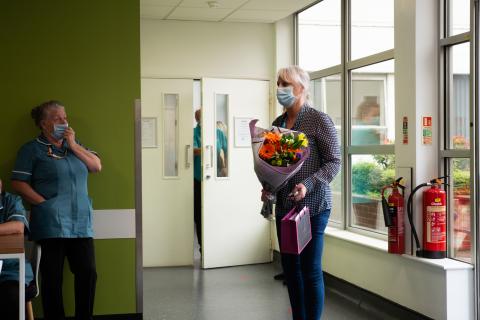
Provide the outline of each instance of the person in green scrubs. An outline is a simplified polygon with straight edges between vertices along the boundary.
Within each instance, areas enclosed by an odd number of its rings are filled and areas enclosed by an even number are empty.
[[[23,145],[18,152],[12,175],[12,187],[27,202],[31,204],[30,231],[30,239],[41,244],[42,254],[40,264],[42,305],[45,319],[65,319],[62,288],[64,262],[67,257],[70,269],[74,276],[75,296],[75,319],[92,319],[96,282],[97,277],[94,251],[91,201],[88,195],[87,180],[89,172],[101,172],[101,161],[96,153],[82,146],[75,138],[75,131],[69,126],[64,106],[60,102],[52,100],[41,104],[32,110],[31,115],[41,132],[38,137]]]
[[[0,273],[0,309],[1,319],[10,320],[15,320],[19,319],[18,297],[19,297],[19,263],[18,259],[7,259],[3,261]],[[28,223],[26,217],[26,212],[20,197],[4,191],[2,187],[2,181],[0,178],[0,235],[4,235],[23,234],[28,231]],[[34,298],[36,291],[32,268],[30,263],[26,260],[25,265],[25,300],[28,307],[25,314],[29,314],[28,310],[32,308],[30,300]]]

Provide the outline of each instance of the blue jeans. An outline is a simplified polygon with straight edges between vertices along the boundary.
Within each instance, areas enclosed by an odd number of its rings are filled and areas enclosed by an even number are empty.
[[[324,235],[324,231],[328,222],[331,210],[327,209],[316,215],[311,218],[312,239],[300,255],[290,254],[281,254],[282,265],[286,281],[294,320],[320,320],[324,303],[324,286],[322,266],[322,258]],[[276,223],[278,239],[280,244],[280,219],[276,219]]]

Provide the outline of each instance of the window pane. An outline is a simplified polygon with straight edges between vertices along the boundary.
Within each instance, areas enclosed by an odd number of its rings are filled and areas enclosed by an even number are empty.
[[[228,126],[227,128],[228,120],[228,95],[224,94],[216,94],[216,98],[215,102],[216,106],[216,142],[217,166],[216,177],[228,177]]]
[[[352,226],[372,230],[383,233],[386,233],[381,203],[381,196],[380,192],[382,187],[392,183],[395,178],[395,159],[394,155],[351,155],[351,161],[352,165],[351,172],[352,181],[351,186],[351,190],[352,214],[351,218]]]
[[[314,108],[328,114],[332,119],[337,130],[337,135],[340,146],[341,144],[342,115],[341,112],[342,108],[341,101],[341,78],[339,74],[327,77],[313,80],[311,84],[311,94]],[[343,213],[342,206],[342,173],[340,172],[331,183],[333,199],[333,205],[330,217],[330,220],[338,222],[342,222]]]
[[[470,51],[470,43],[466,43],[454,46],[451,48],[451,62],[452,78],[453,83],[451,84],[452,92],[449,121],[450,129],[450,149],[470,149],[469,124],[470,120],[469,113],[469,97],[470,91],[469,87],[470,81],[470,71],[469,67]]]
[[[392,49],[394,48],[394,0],[356,0],[351,2],[351,59],[353,60],[370,55]]]
[[[453,187],[453,208],[451,208],[453,213],[450,217],[451,221],[453,220],[453,230],[450,231],[453,236],[453,258],[455,258],[469,262],[472,262],[471,241],[472,230],[470,222],[471,217],[470,210],[470,159],[451,159],[451,170],[454,172],[451,175],[451,184]]]
[[[351,145],[385,145],[394,144],[395,136],[394,73],[394,60],[389,60],[384,62],[353,70],[351,74],[352,81],[351,88],[351,122],[352,126],[351,139]]]
[[[341,63],[341,0],[324,0],[298,14],[298,42],[299,66],[306,70],[311,71],[318,70],[337,65]]]
[[[470,30],[470,0],[449,0],[450,12],[450,22],[451,20],[449,31],[449,35],[454,35],[462,33],[469,32]]]
[[[178,176],[178,153],[177,132],[178,110],[178,94],[165,94],[164,97],[164,176],[169,177],[174,177]]]

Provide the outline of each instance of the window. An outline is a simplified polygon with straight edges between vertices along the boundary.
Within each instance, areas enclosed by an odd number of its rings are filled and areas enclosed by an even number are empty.
[[[471,168],[472,154],[470,131],[472,110],[470,98],[471,76],[471,64],[470,49],[471,45],[470,32],[470,0],[446,0],[442,2],[444,11],[443,32],[440,39],[441,53],[441,62],[443,72],[441,76],[441,88],[442,102],[440,111],[443,116],[441,125],[443,141],[440,146],[441,169],[444,174],[449,176],[449,185],[447,189],[448,219],[448,234],[449,238],[448,257],[468,262],[473,262],[472,248],[473,232],[471,209],[472,205],[470,188],[473,175]]]
[[[164,133],[163,131],[164,147],[163,153],[164,161],[164,177],[178,177],[178,103],[178,94],[164,94],[163,116],[164,120]]]
[[[385,238],[386,229],[384,225],[380,202],[380,186],[393,182],[395,173],[394,145],[395,137],[394,86],[394,53],[393,0],[324,0],[297,14],[297,61],[300,66],[310,72],[312,101],[315,108],[328,114],[332,119],[336,127],[342,151],[342,171],[332,182],[333,206],[329,224],[361,232]],[[342,18],[347,16],[351,19],[347,21]]]
[[[337,65],[341,63],[341,0],[324,0],[298,14],[298,42],[299,64],[304,69],[308,71],[318,70]]]
[[[387,145],[394,144],[395,134],[395,130],[394,88],[394,69],[393,60],[384,62],[353,70],[351,73],[351,122],[352,126],[351,135],[351,145]]]
[[[340,74],[336,74],[314,80],[313,79],[311,86],[311,97],[314,107],[323,112],[327,113],[333,120],[337,132],[337,136],[339,140],[339,144],[342,145],[341,139],[342,135],[341,88],[341,78]],[[333,201],[333,205],[330,217],[330,221],[339,226],[343,220],[342,199],[342,173],[340,172],[334,179],[331,184]]]
[[[356,0],[351,2],[351,58],[356,59],[368,56],[373,54],[394,48],[394,0]]]
[[[447,34],[451,36],[464,33],[470,31],[470,0],[449,0],[448,2],[449,10],[448,15],[449,19],[448,28],[449,30]]]

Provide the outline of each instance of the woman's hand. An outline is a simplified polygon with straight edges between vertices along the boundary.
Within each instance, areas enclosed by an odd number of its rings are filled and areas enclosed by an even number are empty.
[[[306,187],[302,184],[301,183],[296,185],[295,186],[292,191],[289,195],[290,199],[291,199],[298,202],[305,198],[307,191]]]
[[[261,197],[261,201],[265,202],[266,201],[270,200],[271,196],[272,198],[272,193],[262,189],[261,191],[262,193]]]
[[[67,140],[68,146],[79,159],[86,164],[87,167],[90,172],[100,172],[102,167],[101,165],[101,161],[99,157],[93,153],[89,151],[76,142],[75,138],[75,134],[74,130],[70,127],[68,127],[65,132],[64,137]]]
[[[69,146],[70,147],[74,146],[76,143],[75,137],[75,133],[73,129],[70,127],[69,127],[65,130],[64,137],[66,139]]]

